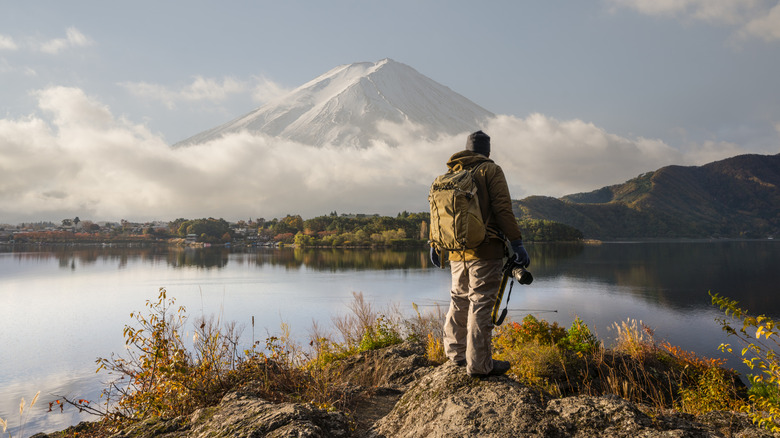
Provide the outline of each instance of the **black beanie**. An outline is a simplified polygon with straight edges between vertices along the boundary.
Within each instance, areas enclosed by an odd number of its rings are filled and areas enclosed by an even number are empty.
[[[490,137],[486,134],[480,130],[470,134],[467,140],[466,146],[466,150],[472,151],[489,157],[490,151]]]

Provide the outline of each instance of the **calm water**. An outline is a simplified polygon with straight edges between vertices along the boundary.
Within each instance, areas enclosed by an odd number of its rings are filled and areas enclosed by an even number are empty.
[[[62,395],[96,400],[107,376],[95,373],[95,359],[124,351],[122,331],[131,311],[142,310],[146,300],[155,299],[160,286],[187,308],[189,316],[212,315],[244,325],[245,343],[278,333],[281,321],[290,324],[294,337],[306,341],[313,321],[328,329],[332,316],[346,313],[354,292],[361,292],[377,309],[394,304],[411,313],[413,302],[425,308],[448,304],[449,272],[431,267],[424,251],[312,250],[259,250],[252,252],[232,252],[222,249],[190,250],[102,248],[12,252],[0,252],[0,414],[16,432],[20,397],[29,401],[39,389],[41,396],[27,423],[26,433],[57,430],[86,419],[73,410],[47,414],[48,402]],[[535,282],[529,286],[514,285],[509,317],[519,321],[528,313],[568,326],[577,315],[609,343],[613,333],[609,328],[614,322],[634,318],[656,329],[656,337],[710,357],[721,357],[716,346],[727,341],[715,320],[721,314],[709,304],[708,290],[734,298],[751,311],[780,318],[780,241],[740,241],[690,242],[608,243],[597,246],[563,245],[529,245]],[[249,321],[255,317],[254,332]]]

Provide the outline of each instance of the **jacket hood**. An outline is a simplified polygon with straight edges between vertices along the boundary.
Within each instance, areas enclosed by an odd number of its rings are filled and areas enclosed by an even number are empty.
[[[485,162],[493,162],[491,159],[481,154],[472,151],[464,150],[451,156],[447,164],[448,168],[456,171],[465,168],[470,168]]]

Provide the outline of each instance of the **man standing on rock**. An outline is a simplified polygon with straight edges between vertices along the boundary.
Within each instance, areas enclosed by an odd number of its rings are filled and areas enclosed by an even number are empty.
[[[482,217],[487,230],[487,238],[477,248],[451,252],[449,257],[452,277],[451,300],[444,327],[444,347],[447,357],[459,366],[465,366],[468,374],[474,377],[480,377],[506,374],[510,367],[509,362],[492,359],[492,312],[499,290],[505,253],[505,240],[509,240],[518,264],[526,268],[530,262],[528,254],[522,243],[522,235],[513,211],[508,186],[502,169],[490,159],[490,137],[480,130],[469,135],[466,145],[466,149],[453,155],[447,163],[448,168],[455,171],[462,169],[477,169],[473,172]],[[440,258],[432,247],[431,260],[436,266],[440,266]]]

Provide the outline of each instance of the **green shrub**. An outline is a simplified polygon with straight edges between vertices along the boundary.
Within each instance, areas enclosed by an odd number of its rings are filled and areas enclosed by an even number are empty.
[[[697,415],[712,411],[721,410],[739,410],[744,404],[735,398],[734,389],[734,382],[727,377],[725,370],[715,367],[709,367],[700,374],[695,384],[690,386],[681,388],[680,393],[681,399],[679,403],[679,410],[686,413]]]
[[[565,353],[558,345],[567,335],[566,330],[558,325],[557,322],[550,323],[544,320],[540,320],[530,314],[523,318],[522,323],[511,322],[498,328],[493,339],[494,357],[508,361],[513,365],[509,375],[516,378],[523,383],[540,387],[553,393],[560,393],[556,382],[560,382],[565,376]]]
[[[546,345],[555,345],[567,336],[566,330],[559,326],[557,322],[550,323],[545,320],[539,320],[530,314],[523,318],[522,323],[512,322],[498,329],[497,332],[498,341],[500,344],[519,345],[536,340],[539,344]]]
[[[384,315],[380,315],[371,326],[366,327],[358,347],[358,351],[373,350],[404,342],[398,326],[388,321]]]
[[[576,317],[571,326],[567,331],[566,336],[559,341],[558,344],[565,349],[576,352],[583,353],[592,353],[598,348],[599,342],[596,336],[591,331],[587,325],[578,317]]]

